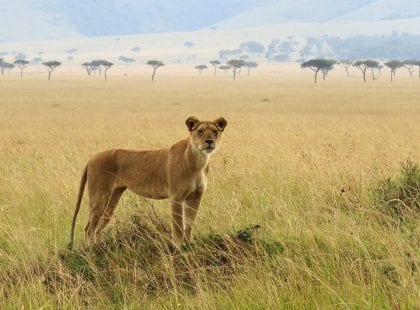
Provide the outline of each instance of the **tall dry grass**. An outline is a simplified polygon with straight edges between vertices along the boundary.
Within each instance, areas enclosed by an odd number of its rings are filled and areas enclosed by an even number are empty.
[[[381,211],[371,192],[382,180],[398,176],[401,164],[409,158],[414,162],[420,163],[420,80],[402,77],[392,84],[385,78],[364,85],[358,76],[348,79],[334,73],[327,82],[313,86],[310,73],[289,72],[269,72],[233,81],[228,77],[162,76],[153,84],[147,76],[114,76],[108,83],[74,75],[56,75],[50,84],[36,73],[21,79],[6,76],[0,80],[0,308],[78,308],[82,307],[173,308],[338,308],[414,308],[418,306],[420,225],[418,217],[412,215],[403,222]],[[143,149],[165,147],[187,136],[184,120],[190,115],[211,119],[222,115],[229,121],[221,150],[212,159],[208,187],[195,224],[196,243],[177,252],[167,244],[168,202],[147,201],[129,193],[124,195],[100,248],[91,251],[83,248],[83,230],[87,217],[86,197],[77,224],[75,252],[64,251],[82,168],[92,154],[107,148]],[[256,223],[262,227],[255,231],[245,230]],[[238,231],[246,232],[245,240],[238,239]]]

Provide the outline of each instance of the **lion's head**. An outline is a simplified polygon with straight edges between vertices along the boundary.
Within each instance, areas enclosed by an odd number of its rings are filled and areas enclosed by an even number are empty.
[[[227,125],[227,121],[222,116],[213,121],[201,121],[197,118],[193,116],[187,117],[186,123],[187,127],[190,132],[190,137],[191,145],[197,150],[207,155],[213,153],[217,148],[220,145],[222,133]]]

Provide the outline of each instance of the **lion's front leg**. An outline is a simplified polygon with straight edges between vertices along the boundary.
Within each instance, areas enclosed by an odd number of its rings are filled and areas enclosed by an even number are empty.
[[[174,198],[171,198],[172,228],[172,241],[176,244],[178,245],[182,243],[183,239],[183,204],[182,200],[178,199]]]
[[[186,205],[184,211],[184,241],[188,242],[191,240],[192,232],[192,226],[196,217],[198,209],[200,205],[203,192],[201,191],[197,191],[188,196],[186,200]]]

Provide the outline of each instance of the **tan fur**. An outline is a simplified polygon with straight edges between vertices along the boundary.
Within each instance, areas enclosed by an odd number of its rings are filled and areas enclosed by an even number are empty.
[[[88,244],[95,244],[97,236],[109,221],[115,209],[122,194],[127,188],[144,197],[154,199],[170,199],[172,215],[172,237],[174,242],[178,244],[184,241],[188,242],[191,238],[192,227],[202,196],[206,189],[210,155],[215,151],[220,144],[222,133],[227,124],[226,120],[222,117],[212,121],[200,121],[194,117],[190,117],[185,121],[191,137],[176,143],[169,148],[149,151],[134,151],[118,149],[110,150],[96,154],[86,165],[82,178],[72,224],[70,242],[68,247],[72,248],[74,237],[74,229],[81,202],[86,180],[88,184],[90,216],[85,229],[86,240]]]

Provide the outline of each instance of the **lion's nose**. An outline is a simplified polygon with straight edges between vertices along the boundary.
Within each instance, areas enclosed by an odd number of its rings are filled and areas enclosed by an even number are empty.
[[[206,139],[205,142],[210,145],[214,142],[214,140]]]

